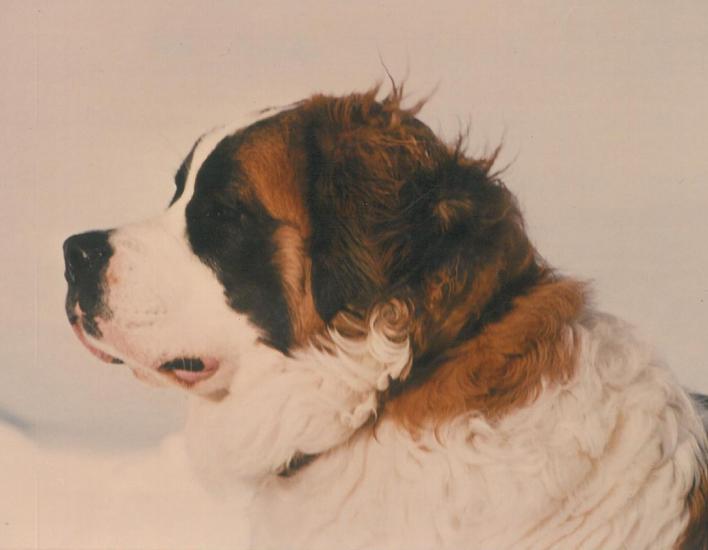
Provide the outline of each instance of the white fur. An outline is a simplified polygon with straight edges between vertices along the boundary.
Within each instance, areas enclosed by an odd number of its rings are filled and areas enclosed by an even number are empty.
[[[632,335],[629,327],[608,316],[590,313],[567,332],[568,344],[581,347],[576,375],[566,385],[546,388],[533,404],[492,423],[475,412],[460,416],[437,430],[424,430],[417,440],[384,414],[375,428],[361,421],[373,414],[376,368],[382,373],[388,369],[367,345],[368,359],[342,351],[333,357],[311,350],[291,360],[273,356],[263,363],[246,369],[235,376],[230,396],[218,404],[195,398],[188,431],[192,456],[212,483],[223,487],[245,476],[254,480],[258,487],[252,510],[254,549],[461,549],[670,549],[686,526],[685,496],[697,472],[699,446],[706,443],[699,417],[669,372]],[[272,473],[296,451],[324,454],[290,478],[279,478]],[[351,359],[370,364],[369,375],[357,381],[351,377]],[[399,360],[408,350],[399,346]]]
[[[257,480],[281,470],[297,453],[319,454],[346,443],[377,411],[378,393],[388,388],[390,380],[399,378],[410,364],[410,347],[407,339],[400,342],[389,341],[376,326],[378,314],[374,312],[367,338],[359,340],[347,340],[335,332],[330,333],[335,346],[332,352],[311,348],[290,358],[274,350],[259,349],[245,355],[233,379],[228,397],[218,402],[197,398],[192,401],[187,428],[190,452],[205,478],[217,486],[229,480],[249,479]]]

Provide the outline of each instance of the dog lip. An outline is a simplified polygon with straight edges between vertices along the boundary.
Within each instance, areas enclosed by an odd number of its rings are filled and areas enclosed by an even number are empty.
[[[212,358],[184,357],[180,357],[163,363],[158,367],[158,371],[164,373],[171,375],[179,383],[186,386],[191,386],[212,376],[218,369],[218,361]]]
[[[165,371],[183,370],[191,372],[199,372],[204,370],[205,366],[202,360],[198,358],[177,358],[163,363],[158,370]]]
[[[123,364],[122,360],[112,356],[100,350],[89,343],[87,338],[81,325],[79,317],[75,316],[71,325],[74,332],[77,337],[86,348],[96,357],[105,362],[113,364]]]

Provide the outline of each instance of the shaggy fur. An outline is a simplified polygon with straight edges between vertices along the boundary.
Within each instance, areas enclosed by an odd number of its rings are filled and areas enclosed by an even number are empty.
[[[103,359],[126,361],[143,379],[176,384],[193,392],[187,429],[189,454],[206,485],[226,493],[236,480],[249,480],[257,490],[252,507],[254,548],[635,549],[708,549],[706,437],[698,409],[667,370],[622,322],[598,312],[588,302],[586,286],[555,273],[538,255],[528,239],[516,200],[492,170],[493,159],[469,159],[460,145],[445,145],[415,116],[420,106],[401,108],[402,91],[397,89],[380,102],[375,91],[338,98],[319,95],[265,116],[240,130],[222,129],[199,140],[176,175],[177,192],[168,210],[156,219],[110,232],[102,265],[87,266],[89,240],[73,236],[66,257],[70,291],[66,309],[82,341]],[[90,312],[81,306],[83,294],[101,298]]]

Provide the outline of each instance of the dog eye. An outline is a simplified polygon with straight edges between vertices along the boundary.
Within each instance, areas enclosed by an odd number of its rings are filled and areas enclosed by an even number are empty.
[[[218,220],[227,218],[229,214],[225,207],[216,205],[211,207],[205,211],[205,215],[207,218],[214,219]]]
[[[218,222],[225,222],[242,224],[246,217],[246,215],[242,209],[238,208],[232,208],[219,204],[212,205],[204,211],[204,215],[207,219]]]

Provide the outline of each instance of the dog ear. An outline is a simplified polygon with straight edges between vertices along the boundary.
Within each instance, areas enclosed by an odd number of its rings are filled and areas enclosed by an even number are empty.
[[[312,224],[310,251],[312,262],[312,285],[316,308],[324,320],[328,321],[341,309],[367,310],[378,300],[392,297],[384,295],[391,280],[391,265],[406,263],[406,250],[397,248],[411,239],[402,225],[401,191],[410,176],[432,162],[429,147],[440,143],[432,132],[414,117],[420,105],[408,110],[400,108],[401,90],[395,87],[393,93],[381,101],[376,101],[377,89],[341,98],[317,97],[310,100],[309,110],[310,116],[306,147],[309,159],[308,200]]]
[[[307,144],[309,162],[308,187],[308,202],[311,219],[310,256],[312,260],[312,288],[316,309],[325,322],[329,322],[339,311],[348,308],[366,307],[367,298],[375,292],[378,276],[377,269],[370,250],[365,248],[366,236],[364,221],[367,217],[368,197],[359,178],[363,168],[342,149],[344,128],[334,118],[329,110],[322,108],[315,110]]]
[[[420,303],[414,304],[420,336],[419,349],[428,347],[423,334],[449,342],[483,315],[489,303],[502,291],[524,286],[524,277],[532,277],[536,264],[535,252],[526,236],[521,215],[511,192],[489,171],[495,159],[470,160],[461,153],[461,146],[450,148],[414,116],[416,111],[401,110],[398,95],[377,103],[374,92],[337,99],[322,97],[311,100],[306,146],[308,159],[308,200],[311,219],[310,255],[312,259],[312,290],[317,311],[327,323],[342,309],[365,311],[379,301],[411,295]]]
[[[407,201],[416,207],[411,208],[416,237],[409,269],[415,276],[416,295],[421,296],[417,308],[418,317],[414,337],[417,350],[431,352],[449,347],[451,343],[470,337],[486,323],[500,316],[511,306],[511,300],[531,286],[544,271],[526,234],[521,213],[512,194],[490,170],[495,158],[476,160],[466,158],[458,148],[447,151],[432,171],[421,173],[406,186]]]

